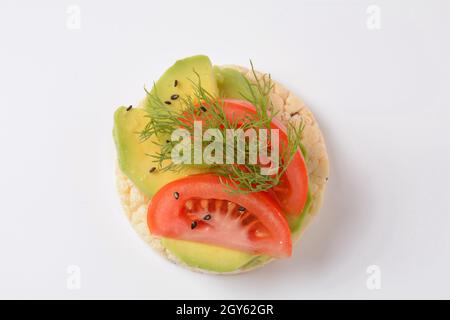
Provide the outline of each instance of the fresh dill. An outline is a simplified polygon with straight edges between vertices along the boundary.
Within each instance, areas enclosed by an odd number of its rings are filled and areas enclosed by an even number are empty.
[[[146,109],[148,122],[139,135],[142,142],[152,137],[158,137],[151,141],[160,147],[160,151],[149,155],[157,165],[159,171],[180,171],[190,166],[205,166],[205,164],[196,165],[184,164],[176,164],[171,161],[172,150],[178,142],[169,140],[172,132],[177,129],[186,129],[193,137],[194,129],[194,121],[203,119],[203,132],[210,128],[219,129],[225,137],[227,129],[270,129],[270,125],[273,119],[278,113],[274,111],[270,98],[270,93],[274,87],[270,75],[265,74],[258,77],[251,60],[250,63],[253,76],[252,82],[244,76],[247,94],[240,93],[242,99],[253,105],[256,110],[256,115],[248,115],[238,120],[228,119],[225,114],[222,101],[205,89],[202,85],[200,75],[194,71],[197,77],[196,81],[190,80],[194,91],[193,96],[177,97],[183,107],[174,109],[167,106],[165,102],[158,95],[155,84],[153,93],[144,88],[148,97],[148,105]],[[279,171],[272,175],[261,174],[261,164],[215,164],[209,165],[207,170],[227,179],[220,179],[228,192],[243,193],[266,191],[279,184],[281,178],[295,154],[299,150],[303,148],[301,143],[303,128],[303,123],[298,127],[289,123],[287,127],[288,144],[284,148],[284,153],[280,155]],[[251,150],[245,143],[245,159],[249,159]],[[194,149],[194,144],[190,145]]]

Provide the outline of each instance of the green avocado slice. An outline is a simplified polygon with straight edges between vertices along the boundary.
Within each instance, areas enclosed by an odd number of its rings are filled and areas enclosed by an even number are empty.
[[[195,242],[186,241],[167,238],[162,238],[161,242],[164,247],[189,266],[215,272],[231,272],[240,269],[258,256],[243,252],[217,246]]]
[[[150,155],[157,153],[160,147],[154,143],[155,138],[151,138],[145,141],[140,141],[139,134],[147,123],[146,113],[144,109],[140,108],[131,108],[119,107],[115,113],[113,134],[117,151],[119,168],[137,187],[142,192],[148,197],[152,197],[160,188],[170,182],[191,174],[199,173],[201,168],[187,167],[183,170],[179,172],[167,171],[160,171],[156,169],[156,165]]]
[[[149,119],[144,109],[140,108],[130,108],[120,107],[116,112],[114,118],[114,128],[113,133],[117,150],[119,166],[123,173],[132,180],[139,190],[149,197],[153,196],[161,187],[170,182],[187,175],[204,172],[206,168],[196,167],[188,167],[180,172],[167,171],[163,172],[153,169],[156,165],[150,155],[156,155],[161,149],[155,142],[165,143],[166,139],[158,140],[152,138],[145,141],[140,141],[139,134],[144,128]],[[200,79],[202,87],[214,95],[218,94],[217,84],[210,59],[203,54],[179,60],[165,72],[155,84],[151,92],[167,103],[167,108],[180,108],[181,100],[187,96],[192,96],[195,90],[194,85]],[[151,108],[148,96],[144,102],[144,108]]]
[[[244,75],[238,71],[234,69],[225,67],[214,66],[214,71],[217,82],[219,92],[219,96],[223,98],[234,99],[239,99],[241,100],[245,97],[251,97],[251,92],[248,86],[248,82]],[[255,99],[260,100],[259,94],[256,90],[252,90],[258,95]]]
[[[176,61],[174,65],[169,68],[159,79],[152,88],[151,93],[155,95],[165,102],[168,108],[177,109],[182,108],[183,104],[182,105],[183,98],[190,96],[192,97],[195,91],[195,87],[200,81],[202,88],[214,96],[218,96],[218,90],[213,67],[209,58],[203,55],[197,55]],[[144,106],[150,107],[149,98],[148,97]]]

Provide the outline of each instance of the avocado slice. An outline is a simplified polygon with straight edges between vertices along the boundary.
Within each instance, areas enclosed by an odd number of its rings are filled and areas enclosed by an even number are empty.
[[[293,238],[295,239],[299,233],[300,233],[304,218],[308,213],[312,204],[313,199],[311,194],[309,190],[308,190],[306,202],[303,209],[302,213],[298,216],[294,218],[290,218],[290,217],[287,218],[289,226],[291,231],[292,237]]]
[[[242,268],[247,265],[260,256],[254,255],[248,253],[212,245],[194,242],[180,240],[176,240],[168,238],[162,238],[161,241],[162,245],[182,261],[191,267],[198,268],[215,272],[231,272]]]
[[[145,109],[139,108],[133,108],[119,107],[115,113],[113,134],[116,146],[118,158],[118,163],[121,170],[137,187],[142,192],[148,197],[152,196],[164,185],[181,177],[201,172],[199,168],[188,167],[180,172],[166,171],[161,172],[156,169],[156,165],[153,160],[149,155],[158,153],[160,147],[155,142],[156,136],[142,142],[139,137],[139,132],[141,132],[148,120]]]
[[[188,167],[180,172],[165,171],[167,172],[149,171],[156,165],[150,156],[159,153],[160,147],[155,142],[165,143],[166,138],[157,140],[153,137],[145,141],[140,141],[139,134],[144,128],[148,120],[145,110],[141,108],[133,108],[129,110],[121,106],[116,112],[114,118],[114,128],[113,133],[117,149],[119,166],[123,173],[132,180],[139,190],[149,197],[156,193],[162,186],[172,181],[185,176],[205,171],[202,167]],[[218,90],[211,62],[207,56],[198,55],[179,60],[165,72],[155,84],[151,92],[167,103],[167,108],[182,108],[182,98],[193,95],[196,83],[200,80],[203,88],[213,95],[218,95]],[[144,100],[144,108],[151,108],[149,97]]]
[[[182,108],[182,100],[189,96],[193,98],[193,94],[195,91],[195,87],[200,81],[202,88],[212,95],[217,97],[218,93],[217,84],[213,67],[209,58],[204,55],[197,55],[176,61],[174,65],[169,68],[159,79],[152,88],[151,93],[155,95],[165,102],[169,108],[173,108],[174,110]],[[150,105],[150,101],[147,97],[145,104],[148,108]]]
[[[248,82],[244,75],[238,71],[234,69],[225,67],[214,66],[214,71],[217,82],[219,92],[219,96],[223,98],[234,99],[238,99],[243,100],[245,95],[245,97],[251,97],[251,91],[248,86]],[[252,90],[255,95],[256,93],[256,98],[258,101],[261,97],[257,90]]]

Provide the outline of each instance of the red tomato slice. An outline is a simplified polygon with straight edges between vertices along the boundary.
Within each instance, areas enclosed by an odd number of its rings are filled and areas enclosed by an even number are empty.
[[[308,185],[308,177],[306,165],[302,154],[299,149],[291,161],[284,174],[281,178],[281,182],[276,186],[272,188],[284,212],[293,216],[297,216],[301,214],[307,199]],[[238,121],[252,115],[256,115],[256,111],[254,106],[248,102],[239,100],[223,99],[224,111],[228,119]],[[282,155],[288,143],[287,128],[279,121],[275,118],[271,124],[271,129],[279,129],[280,151]]]
[[[206,243],[257,254],[265,254],[276,257],[286,257],[292,254],[292,244],[289,226],[278,203],[268,193],[260,192],[242,195],[226,192],[218,176],[211,174],[202,174],[187,177],[177,180],[166,185],[155,194],[150,203],[148,209],[147,222],[151,233],[158,236],[190,241]]]

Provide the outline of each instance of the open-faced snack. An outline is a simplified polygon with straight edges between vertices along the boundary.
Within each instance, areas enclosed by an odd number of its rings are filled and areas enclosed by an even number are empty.
[[[215,273],[237,273],[253,269],[274,260],[291,256],[294,246],[311,219],[319,211],[328,177],[328,159],[324,140],[315,118],[302,101],[268,75],[238,66],[213,66],[207,56],[194,56],[178,61],[163,74],[137,106],[120,106],[115,113],[113,133],[118,155],[117,184],[123,207],[133,227],[144,240],[169,260],[194,270]]]

